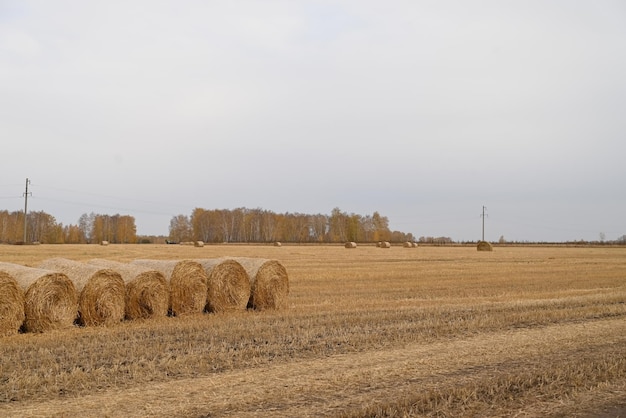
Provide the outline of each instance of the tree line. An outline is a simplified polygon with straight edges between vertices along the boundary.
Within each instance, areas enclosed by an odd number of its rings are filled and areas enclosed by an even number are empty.
[[[65,225],[58,223],[53,216],[42,211],[30,211],[26,218],[26,228],[24,228],[24,211],[9,212],[3,209],[0,213],[0,242],[12,244],[25,242],[30,243],[36,242],[54,244],[61,244],[66,243],[70,244],[93,243],[108,241],[112,243],[137,243],[137,238],[135,221],[134,217],[128,215],[84,214],[80,217],[77,225]]]
[[[275,242],[314,243],[373,242],[384,241],[395,242],[414,241],[413,234],[389,230],[389,219],[376,212],[370,215],[349,214],[336,208],[329,214],[276,213],[268,210],[240,208],[232,209],[209,209],[195,208],[190,216],[178,215],[171,219],[168,238],[169,242],[202,241],[208,243],[268,243]],[[138,237],[134,217],[129,215],[114,215],[90,213],[81,215],[77,224],[64,225],[56,221],[55,217],[42,211],[28,211],[24,230],[24,212],[1,210],[0,215],[0,243],[14,244],[19,243],[76,244],[108,242],[113,243],[127,243],[150,242],[159,237]]]
[[[396,242],[413,241],[415,237],[410,233],[390,230],[388,218],[376,212],[370,215],[349,214],[335,207],[330,214],[276,213],[268,210],[243,208],[229,209],[211,209],[195,208],[189,216],[181,214],[173,217],[169,224],[169,242],[202,241],[208,243],[259,243],[282,242],[307,243],[341,243],[350,241],[361,242],[372,242],[385,241]]]

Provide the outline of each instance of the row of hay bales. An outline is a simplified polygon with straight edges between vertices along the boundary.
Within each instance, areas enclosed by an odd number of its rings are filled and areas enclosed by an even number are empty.
[[[249,309],[261,310],[286,308],[289,286],[287,271],[279,261],[259,258],[227,258],[184,260],[136,260],[126,263],[102,259],[95,259],[83,262],[53,257],[34,267],[0,262],[0,335],[12,335],[22,330],[26,332],[40,332],[71,327],[75,324],[87,326],[104,326],[116,324],[124,320],[145,319],[169,315],[178,316],[206,312],[224,312]]]
[[[490,242],[484,241],[479,241],[477,245],[477,251],[493,251],[493,247]],[[380,242],[377,242],[376,245],[377,248],[391,248],[391,243],[384,241]],[[403,245],[404,248],[417,248],[418,244],[415,242],[404,242]],[[352,249],[357,248],[357,242],[346,242],[344,247],[348,249]]]
[[[386,241],[376,242],[376,247],[379,248],[391,248],[391,243]],[[403,243],[403,248],[415,248],[418,246],[417,243],[411,242],[407,242]],[[349,249],[357,248],[357,243],[355,242],[346,242],[344,246]]]
[[[200,247],[204,247],[205,244],[204,241],[182,241],[184,242],[180,242],[179,245],[188,246]]]

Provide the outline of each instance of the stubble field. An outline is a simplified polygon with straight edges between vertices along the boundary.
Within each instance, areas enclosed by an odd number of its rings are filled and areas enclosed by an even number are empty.
[[[352,417],[381,416],[523,416],[623,416],[626,403],[626,248],[496,247],[493,252],[477,252],[474,247],[430,247],[381,249],[370,245],[347,250],[339,246],[207,246],[199,248],[174,245],[45,245],[37,246],[0,246],[0,261],[34,266],[46,258],[63,257],[78,260],[105,258],[110,260],[215,258],[223,256],[277,258],[288,270],[290,285],[288,310],[199,315],[122,323],[112,327],[78,328],[41,334],[21,334],[0,339],[0,416],[161,416],[166,417],[327,416]]]

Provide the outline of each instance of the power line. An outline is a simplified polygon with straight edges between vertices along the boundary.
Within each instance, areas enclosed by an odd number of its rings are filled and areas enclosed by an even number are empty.
[[[163,203],[158,201],[148,200],[139,199],[126,197],[109,195],[91,192],[83,191],[79,191],[56,187],[52,186],[44,185],[38,183],[34,185],[40,188],[42,188],[65,192],[67,192],[75,195],[77,194],[91,196],[99,197],[118,200],[127,201],[132,201],[151,204],[162,205]]]
[[[482,216],[481,214],[482,220],[482,241],[485,241],[485,236],[484,232],[485,228],[485,219],[486,215],[485,212],[486,208],[483,204],[482,211]]]
[[[177,212],[183,208],[188,210],[188,205],[184,205],[168,202],[150,200],[146,200],[126,197],[108,195],[97,193],[82,191],[78,191],[50,186],[42,185],[38,183],[34,185],[41,188],[70,193],[73,195],[92,196],[98,198],[103,198],[110,201],[112,199],[120,202],[122,205],[114,204],[98,204],[91,202],[56,199],[57,192],[54,197],[43,196],[39,192],[39,199],[74,205],[103,208],[107,209],[133,211],[161,215],[171,215],[171,213],[165,213],[161,211],[139,210],[126,207],[127,206],[136,206],[137,203],[148,204],[160,208],[164,208],[173,212]]]
[[[81,202],[63,200],[50,198],[40,197],[36,197],[37,200],[53,202],[85,207],[86,208],[95,208],[110,209],[118,211],[125,211],[158,215],[172,215],[172,212],[169,213],[130,208],[115,206],[111,206],[100,204]]]
[[[30,182],[28,178],[26,178],[25,191],[24,195],[23,195],[25,200],[24,207],[24,235],[23,242],[26,243],[27,241],[27,206],[29,193],[31,195],[33,194],[28,192],[28,186]]]

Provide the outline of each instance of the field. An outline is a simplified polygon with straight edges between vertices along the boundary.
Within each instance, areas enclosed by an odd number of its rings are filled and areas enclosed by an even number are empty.
[[[495,247],[493,252],[477,252],[474,247],[375,248],[369,245],[347,250],[341,246],[247,246],[227,245],[196,247],[173,245],[73,245],[9,246],[0,246],[0,260],[32,266],[49,257],[63,257],[78,260],[97,258],[125,261],[141,258],[175,259],[241,256],[278,259],[287,268],[291,284],[288,310],[199,315],[122,323],[113,327],[78,328],[41,334],[21,334],[0,339],[0,416],[25,416],[300,417],[438,416],[599,417],[626,416],[626,248],[554,247]]]

